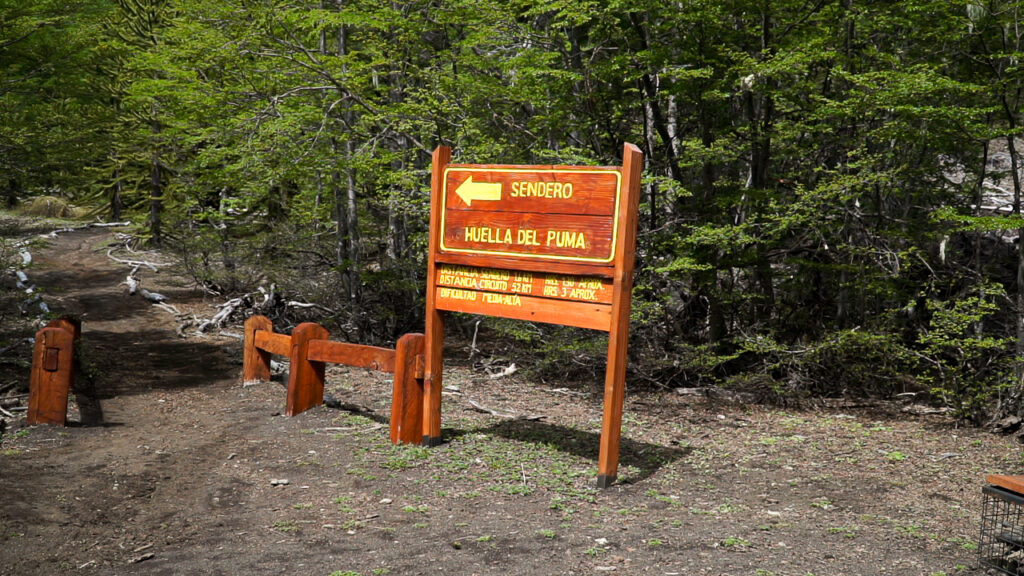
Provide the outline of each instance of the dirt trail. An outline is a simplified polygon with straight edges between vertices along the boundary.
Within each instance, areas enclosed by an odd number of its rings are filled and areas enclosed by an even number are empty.
[[[58,236],[46,251],[40,253],[32,276],[53,310],[82,317],[85,376],[79,376],[70,417],[73,425],[65,430],[40,426],[27,432],[32,441],[22,456],[6,463],[0,476],[0,522],[5,538],[0,574],[51,573],[94,566],[109,574],[111,564],[124,564],[141,544],[157,544],[156,529],[175,531],[168,523],[179,523],[178,535],[161,539],[164,546],[197,529],[192,520],[179,518],[182,507],[216,484],[206,472],[227,455],[210,448],[240,439],[247,422],[246,403],[232,403],[236,418],[216,418],[210,413],[235,386],[239,346],[223,339],[188,341],[176,337],[173,316],[138,297],[130,297],[122,285],[128,269],[107,259],[104,248],[110,232],[94,228]],[[196,301],[196,296],[177,278],[150,274],[146,286],[167,295],[173,302]]]
[[[915,418],[853,408],[806,412],[717,404],[666,390],[628,393],[619,484],[605,491],[594,490],[601,399],[599,387],[501,378],[455,367],[446,371],[443,447],[392,447],[386,440],[391,385],[383,374],[339,368],[330,370],[327,387],[351,409],[317,408],[295,418],[283,418],[284,391],[277,383],[243,387],[239,381],[241,344],[228,338],[179,339],[171,315],[127,293],[121,283],[128,271],[105,256],[106,231],[92,229],[61,235],[38,257],[32,273],[54,311],[81,315],[88,380],[77,394],[69,428],[37,427],[8,430],[0,446],[0,575],[71,574],[546,574],[722,574],[752,576],[824,574],[981,575],[972,547],[977,538],[981,483],[985,472],[1019,473],[1021,453],[1011,440],[954,427],[949,420]],[[210,316],[214,310],[182,280],[164,272],[142,276],[145,287],[166,294],[175,305]],[[506,411],[544,416],[545,422],[505,419],[475,411],[468,401]]]

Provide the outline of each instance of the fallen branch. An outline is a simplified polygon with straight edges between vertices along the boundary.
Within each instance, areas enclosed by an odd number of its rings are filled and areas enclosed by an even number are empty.
[[[316,308],[321,310],[329,314],[336,314],[336,312],[331,309],[319,304],[315,303],[307,303],[295,301],[287,301],[286,305],[291,307],[307,309],[310,308]]]
[[[132,222],[128,221],[123,222],[102,222],[92,223],[87,226],[90,227],[95,227],[102,228],[109,227],[130,226]]]
[[[496,379],[512,375],[517,371],[517,366],[513,363],[498,373],[492,374],[490,376],[491,379]]]
[[[510,410],[502,411],[497,410],[486,407],[470,399],[467,400],[471,407],[478,411],[500,417],[509,419],[524,420],[540,420],[546,417],[542,415],[518,414]]]
[[[157,307],[165,310],[176,316],[182,316],[182,313],[178,310],[173,305],[167,304],[163,302],[158,302],[154,304]]]
[[[387,427],[389,424],[378,423],[367,427],[329,427],[320,429],[326,432],[330,432],[335,435],[347,435],[358,434],[378,430]]]
[[[185,331],[186,329],[194,324],[192,321],[188,320],[182,322],[179,318],[179,324],[175,330],[176,335],[180,338],[187,338],[188,336]]]
[[[131,225],[131,222],[110,222],[106,223],[102,222],[95,222],[73,227],[68,227],[57,229],[45,234],[41,234],[40,237],[45,238],[55,238],[58,234],[80,230],[92,227],[106,227],[127,226]]]
[[[255,305],[255,309],[259,310],[263,310],[271,306],[276,296],[276,284],[271,283],[269,291],[261,286],[257,290],[264,295],[263,301]]]
[[[197,328],[197,333],[203,333],[211,326],[215,326],[220,329],[227,319],[243,302],[243,298],[239,297],[230,300],[219,306],[220,310],[211,319],[202,321]]]
[[[112,252],[117,248],[112,248],[107,251],[107,257],[116,262],[135,267],[144,266],[148,268],[155,273],[159,273],[157,266],[169,266],[169,264],[161,263],[153,263],[141,260],[129,260],[118,258],[112,255]]]
[[[590,395],[589,393],[586,393],[569,390],[568,388],[540,388],[540,390],[551,393],[567,395],[572,395],[586,397]]]
[[[128,286],[129,291],[129,295],[134,295],[139,287],[139,281],[135,278],[135,274],[137,273],[139,266],[135,266],[131,271],[127,277],[125,282]]]
[[[949,414],[953,412],[952,408],[945,407],[939,408],[934,408],[922,405],[915,404],[902,408],[901,412],[919,416],[942,414]]]
[[[154,303],[162,303],[166,301],[167,297],[161,294],[149,291],[145,289],[139,289],[139,295],[148,300]]]

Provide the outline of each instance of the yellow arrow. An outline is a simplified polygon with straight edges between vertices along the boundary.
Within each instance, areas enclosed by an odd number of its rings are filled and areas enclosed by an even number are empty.
[[[500,182],[495,183],[481,182],[474,182],[471,175],[456,189],[456,193],[467,205],[471,206],[474,200],[483,201],[496,201],[501,200],[502,186]]]

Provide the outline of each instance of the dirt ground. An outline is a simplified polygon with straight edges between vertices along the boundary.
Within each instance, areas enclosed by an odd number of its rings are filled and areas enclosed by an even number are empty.
[[[1014,439],[962,428],[942,416],[910,417],[894,405],[844,406],[801,411],[719,402],[666,390],[627,390],[619,483],[606,490],[595,489],[602,398],[599,384],[532,382],[518,375],[496,378],[468,367],[446,366],[442,447],[392,446],[386,437],[391,388],[386,374],[332,367],[327,387],[345,408],[320,407],[293,418],[283,416],[285,393],[279,382],[242,386],[240,342],[228,337],[178,338],[173,315],[125,292],[126,267],[106,258],[109,230],[91,229],[60,235],[36,254],[28,273],[55,312],[82,315],[87,379],[73,398],[68,428],[24,426],[24,412],[10,422],[0,444],[0,575],[73,574],[306,574],[310,575],[501,574],[874,575],[981,575],[976,552],[984,474],[1021,472],[1021,449]],[[168,270],[141,275],[144,287],[166,294],[177,307],[210,318],[216,304]],[[470,404],[541,419],[507,418],[480,412]],[[0,372],[0,382],[27,373],[24,363]]]

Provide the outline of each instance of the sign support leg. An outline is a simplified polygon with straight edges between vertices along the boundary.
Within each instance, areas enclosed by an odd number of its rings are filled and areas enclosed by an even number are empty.
[[[616,332],[611,332],[609,340],[609,362],[606,374],[602,428],[600,447],[597,484],[599,488],[607,488],[616,481],[619,456],[622,415],[625,385],[625,338],[618,338]],[[615,353],[622,350],[621,358]]]
[[[625,386],[625,378],[635,255],[637,218],[640,190],[640,179],[643,159],[642,154],[636,146],[626,143],[623,152],[623,197],[620,206],[618,229],[621,241],[616,247],[615,259],[617,264],[615,270],[611,322],[609,333],[608,364],[606,374],[603,418],[598,471],[598,488],[607,488],[616,481],[619,457],[622,414]]]
[[[429,242],[429,251],[426,288],[425,363],[423,406],[423,421],[422,444],[426,446],[436,446],[441,444],[441,401],[442,379],[442,354],[444,334],[444,319],[442,314],[436,307],[437,268],[434,259],[439,250],[441,226],[440,218],[444,208],[441,203],[444,171],[451,159],[451,149],[446,146],[437,146],[432,155],[431,210]]]
[[[425,354],[426,366],[424,384],[424,411],[422,444],[427,447],[441,445],[441,393],[443,384],[442,373],[443,362],[442,358],[444,331],[444,320],[442,314],[435,310],[427,317],[426,328],[426,350]]]

